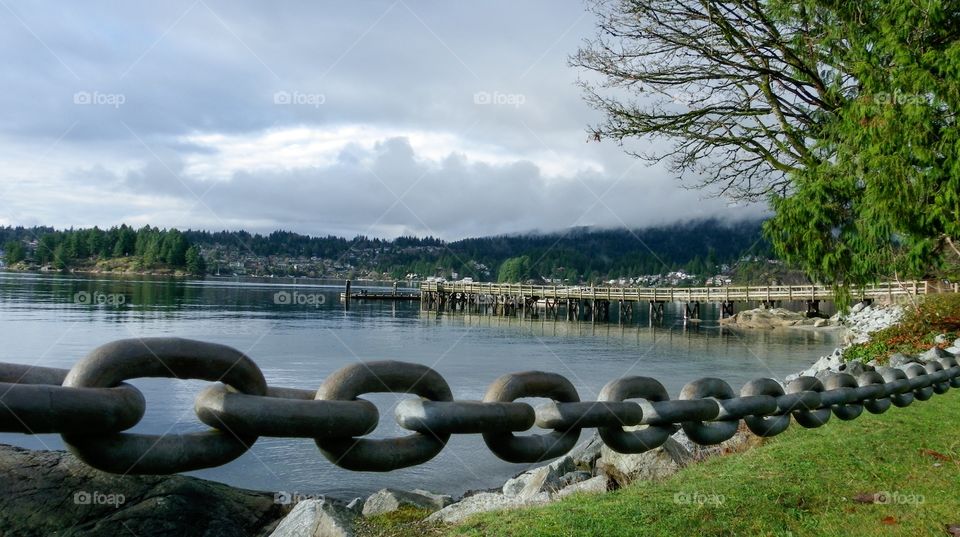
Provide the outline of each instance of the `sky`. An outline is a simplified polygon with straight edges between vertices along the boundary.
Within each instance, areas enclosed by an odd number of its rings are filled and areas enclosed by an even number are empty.
[[[577,81],[592,76],[568,65],[568,59],[595,31],[596,21],[581,1],[443,2],[426,1],[280,2],[199,0],[155,2],[93,2],[0,0],[0,221],[0,225],[50,225],[60,228],[126,224],[199,229],[287,230],[316,235],[370,236],[431,235],[445,239],[580,227],[636,227],[701,217],[739,218],[761,214],[760,206],[738,206],[687,187],[697,178],[680,181],[665,167],[630,158],[616,143],[590,141],[586,130],[604,117],[585,103]]]

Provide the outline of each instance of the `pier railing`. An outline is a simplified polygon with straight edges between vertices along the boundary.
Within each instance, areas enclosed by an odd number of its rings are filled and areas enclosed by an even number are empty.
[[[797,285],[689,287],[616,287],[552,286],[498,283],[424,282],[420,288],[421,292],[460,293],[476,295],[517,296],[564,300],[569,299],[641,301],[695,302],[746,301],[785,301],[832,300],[835,292],[830,286],[818,285]],[[853,297],[864,299],[877,299],[928,294],[929,290],[928,281],[904,281],[879,283],[849,288]]]

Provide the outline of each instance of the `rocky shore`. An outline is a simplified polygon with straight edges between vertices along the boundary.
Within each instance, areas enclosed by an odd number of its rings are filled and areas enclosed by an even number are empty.
[[[835,327],[840,325],[840,316],[835,316],[831,318],[811,317],[783,308],[757,308],[749,310],[745,310],[720,320],[720,324],[726,326],[751,329],[802,328],[814,328]]]
[[[523,472],[496,489],[469,493],[458,499],[421,490],[383,489],[366,498],[357,498],[348,502],[330,498],[317,498],[280,501],[272,493],[247,491],[186,476],[115,476],[91,469],[66,452],[34,451],[0,445],[0,468],[6,477],[0,483],[0,535],[121,535],[131,532],[141,537],[173,535],[252,535],[278,537],[350,537],[370,518],[404,509],[416,513],[428,524],[456,523],[475,513],[540,505],[578,494],[600,494],[640,481],[663,479],[687,465],[708,457],[745,450],[761,442],[742,425],[734,437],[720,445],[705,447],[693,443],[679,430],[662,447],[640,454],[620,454],[604,446],[596,432],[568,454],[552,462]],[[904,310],[897,306],[857,306],[847,315],[830,321],[846,329],[845,346],[866,340],[870,333],[898,322]],[[784,379],[783,384],[800,375],[822,377],[835,371],[856,374],[879,366],[842,361],[843,346],[816,361],[810,368]],[[889,364],[893,368],[960,353],[960,338],[945,350],[937,346],[918,356],[894,355]]]

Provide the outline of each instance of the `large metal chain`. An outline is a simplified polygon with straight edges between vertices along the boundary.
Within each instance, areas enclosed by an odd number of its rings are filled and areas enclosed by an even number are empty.
[[[727,382],[716,378],[701,378],[684,386],[678,399],[672,401],[660,381],[637,375],[616,379],[602,388],[598,401],[582,401],[571,382],[559,374],[535,371],[507,374],[494,381],[482,401],[455,401],[446,380],[433,369],[419,364],[390,361],[355,363],[329,375],[317,391],[268,386],[259,367],[246,355],[228,346],[177,338],[146,338],[113,341],[92,351],[70,370],[0,363],[0,432],[60,433],[69,449],[90,466],[109,472],[128,474],[168,474],[222,465],[244,454],[259,436],[313,438],[324,456],[336,465],[356,471],[387,471],[424,463],[439,454],[452,434],[480,434],[491,451],[508,462],[536,462],[561,456],[573,449],[583,428],[596,428],[607,447],[622,453],[640,453],[660,446],[681,427],[693,442],[703,445],[719,444],[735,435],[741,419],[754,434],[770,438],[785,431],[792,419],[805,428],[823,427],[833,415],[842,420],[856,419],[864,409],[876,415],[960,387],[960,367],[954,357],[945,357],[901,369],[883,368],[857,376],[836,372],[824,378],[800,377],[783,386],[773,379],[759,378],[746,383],[737,395]],[[144,416],[146,402],[140,390],[123,381],[144,376],[216,381],[197,396],[194,408],[199,419],[213,429],[198,433],[152,435],[124,433]],[[380,413],[372,403],[358,396],[373,392],[412,393],[421,398],[403,400],[396,408],[396,422],[413,434],[389,439],[362,438],[377,427]],[[517,398],[542,397],[551,401],[535,408]],[[517,436],[535,426],[552,431],[546,434]]]

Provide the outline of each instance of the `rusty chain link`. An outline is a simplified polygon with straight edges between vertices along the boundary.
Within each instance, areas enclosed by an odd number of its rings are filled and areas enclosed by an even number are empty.
[[[441,452],[452,434],[481,434],[489,450],[509,462],[537,462],[561,456],[573,449],[583,428],[597,428],[603,443],[621,453],[639,453],[659,447],[681,427],[691,441],[703,445],[719,444],[735,435],[741,419],[755,435],[769,437],[784,432],[792,419],[805,428],[823,427],[830,419],[853,420],[864,411],[880,415],[892,406],[904,407],[960,387],[960,366],[952,356],[899,368],[882,368],[855,376],[835,372],[822,379],[802,376],[784,385],[770,378],[753,379],[737,394],[723,379],[701,378],[684,386],[678,399],[672,401],[660,381],[639,375],[617,379],[604,386],[597,401],[582,401],[571,382],[559,374],[535,371],[507,374],[492,383],[482,401],[455,401],[445,378],[425,365],[391,361],[356,363],[340,369],[328,377],[316,391],[268,386],[259,367],[246,355],[228,346],[177,338],[146,338],[113,341],[95,349],[69,370],[0,362],[0,432],[60,433],[69,449],[88,465],[111,473],[168,474],[222,465],[244,454],[259,436],[313,438],[323,455],[336,465],[356,471],[387,471],[425,463]],[[125,433],[144,416],[146,402],[140,390],[124,381],[142,376],[215,381],[195,398],[195,413],[211,430],[197,433],[153,435]],[[388,439],[362,438],[376,428],[380,415],[375,405],[359,396],[374,392],[409,393],[420,397],[401,401],[394,412],[398,424],[412,434]],[[531,397],[551,399],[537,408],[515,399]],[[545,434],[515,435],[536,426],[550,431]]]

